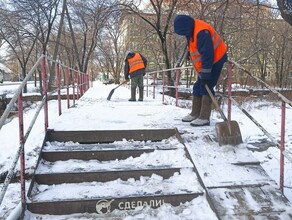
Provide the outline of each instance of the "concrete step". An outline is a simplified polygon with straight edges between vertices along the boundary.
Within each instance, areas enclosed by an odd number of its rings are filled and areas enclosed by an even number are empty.
[[[36,174],[54,173],[71,172],[79,172],[102,171],[127,170],[135,169],[149,169],[157,167],[165,168],[180,167],[193,167],[192,163],[187,157],[185,153],[184,149],[177,149],[173,150],[156,150],[152,152],[148,153],[144,153],[138,157],[131,157],[124,159],[117,158],[116,160],[103,161],[97,160],[79,160],[73,159],[67,160],[63,160],[52,162],[41,159],[39,165],[36,170]]]
[[[196,174],[192,168],[181,168],[178,172],[174,172],[168,179],[154,173],[148,176],[143,176],[142,172],[134,178],[133,177],[123,180],[121,178],[106,182],[96,181],[86,182],[70,183],[54,184],[50,185],[46,184],[41,184],[36,181],[28,196],[30,201],[27,206],[28,210],[33,213],[59,215],[88,212],[97,212],[98,204],[104,202],[110,206],[110,211],[117,209],[121,210],[126,209],[133,209],[139,206],[149,205],[154,208],[161,206],[165,203],[169,203],[176,206],[184,202],[190,201],[195,198],[204,194],[204,190],[200,185]]]
[[[92,213],[97,213],[99,218],[103,219],[103,215],[99,214],[108,214],[116,210],[124,211],[133,210],[138,213],[140,209],[136,210],[138,208],[142,209],[148,207],[153,208],[157,208],[167,203],[174,206],[178,206],[182,203],[189,202],[198,197],[203,195],[203,192],[198,192],[196,193],[173,194],[171,195],[147,195],[143,196],[131,197],[130,196],[117,198],[118,197],[107,198],[105,199],[103,198],[75,200],[65,201],[67,200],[57,201],[31,202],[27,204],[27,208],[30,212],[35,213],[49,215],[67,215],[77,213],[81,213],[85,214]],[[122,219],[123,214],[119,215],[121,216],[116,216],[116,219]],[[81,215],[82,219],[85,216]]]
[[[125,142],[121,141],[118,141],[114,143],[104,144],[81,144],[77,143],[73,145],[71,142],[49,142],[43,147],[41,156],[43,160],[54,162],[54,161],[74,159],[81,160],[95,160],[104,161],[113,160],[120,159],[118,160],[125,159],[131,157],[138,157],[145,153],[153,152],[156,150],[174,150],[179,148],[183,149],[184,146],[176,139],[172,139],[171,143],[159,142],[145,142],[137,141],[129,143],[125,148]]]
[[[48,130],[46,140],[52,142],[50,141],[69,142],[67,141],[77,142],[81,144],[100,143],[112,143],[116,141],[126,140],[145,141],[161,141],[168,138],[172,136],[176,137],[178,134],[177,129],[142,129],[140,130],[109,130],[87,131],[60,131]]]
[[[63,132],[49,131],[47,140],[42,148],[35,174],[28,193],[27,209],[33,213],[49,215],[64,215],[78,213],[96,213],[101,214],[110,213],[114,210],[125,211],[147,206],[152,208],[156,208],[168,203],[174,206],[178,206],[182,203],[189,202],[198,197],[204,195],[204,189],[201,185],[197,172],[185,147],[175,129],[160,129],[155,131],[143,130],[114,132],[110,131],[99,131],[79,132]],[[78,142],[76,137],[82,138]]]
[[[172,176],[175,172],[179,172],[181,168],[155,168],[157,169],[140,170],[142,169],[134,170],[126,170],[106,171],[88,172],[64,173],[40,174],[35,174],[35,180],[37,184],[47,184],[49,185],[65,183],[74,183],[94,181],[103,182],[112,181],[117,179],[126,180],[130,178],[137,180],[142,176],[150,176],[154,174],[162,177],[166,179]]]

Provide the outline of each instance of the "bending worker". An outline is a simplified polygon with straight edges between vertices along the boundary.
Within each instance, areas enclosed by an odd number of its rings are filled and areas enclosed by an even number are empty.
[[[193,90],[192,109],[191,113],[186,116],[181,120],[184,122],[189,122],[193,126],[201,126],[210,125],[210,120],[212,101],[205,87],[206,83],[214,95],[214,88],[217,83],[224,64],[227,60],[227,47],[219,35],[211,25],[201,20],[193,18],[187,15],[178,15],[174,21],[174,31],[179,35],[185,36],[187,40],[190,55],[190,59],[198,73],[197,79],[193,86]]]

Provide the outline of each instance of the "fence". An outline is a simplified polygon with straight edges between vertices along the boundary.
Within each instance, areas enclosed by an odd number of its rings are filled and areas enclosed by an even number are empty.
[[[250,72],[246,69],[237,63],[237,62],[231,60],[229,61],[230,69],[232,68],[231,66],[232,64],[240,70],[247,74],[259,82],[263,85],[273,93],[280,99],[282,103],[281,108],[281,116],[280,137],[280,145],[267,131],[263,130],[262,130],[267,137],[280,149],[280,189],[283,193],[284,183],[284,157],[285,157],[291,162],[292,162],[292,158],[291,157],[292,153],[286,150],[285,149],[285,134],[286,114],[286,104],[290,105],[292,108],[292,101],[287,98],[259,78],[255,76]],[[230,74],[228,78],[231,78],[232,74],[231,76]],[[229,99],[231,100],[230,97],[229,95]]]
[[[12,99],[10,101],[0,119],[0,132],[15,103],[17,102],[19,123],[19,147],[6,177],[2,189],[1,187],[0,204],[1,205],[9,184],[14,174],[14,171],[18,161],[20,158],[20,171],[21,193],[21,201],[22,215],[26,204],[25,181],[25,143],[30,133],[41,110],[44,109],[44,129],[46,132],[49,125],[48,110],[48,96],[58,92],[58,112],[60,116],[62,114],[61,103],[61,90],[66,88],[67,100],[67,108],[70,108],[70,95],[69,88],[73,88],[73,107],[75,104],[75,100],[81,97],[89,87],[89,78],[87,74],[79,72],[64,65],[57,61],[51,59],[44,55],[42,55],[34,65],[18,88]],[[30,123],[30,124],[24,136],[24,130],[23,97],[22,90],[28,81],[39,66],[41,67],[42,77],[42,100],[38,105],[34,116]],[[47,67],[49,62],[54,63],[56,68],[55,71],[57,79],[57,89],[48,93]],[[61,75],[61,69],[64,73],[62,79]],[[64,82],[65,86],[61,86],[61,82]]]
[[[231,120],[231,109],[232,103],[236,105],[256,126],[260,128],[263,133],[279,148],[280,152],[280,189],[283,193],[284,183],[284,158],[287,158],[292,163],[292,152],[285,150],[285,135],[286,113],[286,103],[292,107],[292,101],[287,98],[279,92],[270,86],[262,80],[254,75],[242,66],[233,60],[229,60],[227,66],[227,74],[228,84],[227,91],[227,102],[228,120]],[[282,102],[281,111],[281,115],[280,136],[280,143],[262,126],[244,109],[239,105],[231,95],[232,93],[232,72],[234,68],[237,68],[241,71],[254,79],[258,82],[262,84],[269,90],[274,94],[277,95],[278,99]],[[153,81],[152,85],[153,89],[153,98],[155,98],[155,90],[157,86],[156,81],[158,73],[162,73],[162,101],[164,104],[165,88],[175,88],[175,103],[178,107],[178,92],[180,87],[179,82],[181,70],[186,69],[190,69],[194,67],[188,66],[186,67],[181,67],[161,70],[149,72],[148,75],[152,75]],[[165,75],[167,71],[175,71],[175,86],[167,86],[165,82]],[[148,94],[148,79],[147,77],[147,96]]]

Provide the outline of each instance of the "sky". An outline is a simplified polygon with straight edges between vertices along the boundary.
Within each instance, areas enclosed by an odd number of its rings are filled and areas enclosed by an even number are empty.
[[[122,86],[115,90],[110,101],[107,100],[108,93],[117,85],[104,85],[100,82],[94,82],[93,85],[77,103],[74,108],[66,109],[66,101],[62,101],[62,115],[58,117],[57,101],[49,101],[49,128],[56,130],[110,130],[174,128],[178,129],[193,160],[197,161],[196,166],[200,173],[210,173],[204,180],[207,186],[222,184],[229,181],[238,182],[249,180],[253,183],[258,183],[258,174],[251,172],[247,172],[240,167],[232,170],[225,169],[228,164],[245,161],[259,161],[271,179],[279,184],[279,150],[273,146],[261,151],[251,151],[246,148],[256,149],[255,144],[266,139],[261,130],[256,126],[236,107],[232,106],[232,119],[237,121],[240,127],[243,143],[235,147],[228,145],[219,147],[216,141],[216,133],[214,127],[216,123],[222,121],[218,112],[212,110],[211,119],[211,125],[200,128],[194,128],[180,119],[191,111],[187,108],[176,107],[174,99],[167,97],[164,104],[160,94],[156,92],[156,99],[153,99],[151,88],[143,102],[127,102],[130,95],[129,86]],[[134,186],[139,190],[150,192],[154,186],[163,186],[169,182],[173,183],[173,188],[168,189],[172,192],[187,188],[189,190],[201,190],[199,185],[193,184],[189,186],[189,181],[196,184],[197,180],[189,169],[189,160],[181,161],[181,149],[182,145],[178,144],[176,139],[164,139],[165,143],[177,145],[179,149],[166,155],[162,155],[157,152],[150,155],[146,155],[121,161],[117,160],[105,164],[92,161],[82,165],[82,169],[91,171],[107,168],[113,169],[125,166],[140,166],[158,163],[164,165],[187,167],[178,174],[165,181],[159,176],[153,176],[136,180],[122,181],[118,180],[109,182],[106,186],[98,184],[108,196],[114,195],[117,191],[125,196],[132,191],[130,186]],[[166,204],[155,210],[143,209],[136,213],[131,211],[123,218],[127,220],[138,219],[218,219],[210,207],[204,195],[199,198],[176,207]],[[243,107],[275,138],[279,140],[281,113],[281,102],[271,102],[261,99],[256,100],[252,99],[244,101]],[[16,116],[5,123],[0,132],[0,174],[9,169],[11,161],[15,154],[18,147],[18,120]],[[25,146],[27,172],[33,173],[38,155],[44,137],[43,112],[42,110]],[[40,200],[47,200],[53,197],[71,198],[73,193],[76,193],[76,197],[81,196],[81,187],[77,185],[66,185],[50,186],[44,185],[37,188],[41,193],[35,196]],[[19,193],[20,187],[19,183],[12,183],[9,187],[0,209],[0,219],[7,217],[19,202]],[[65,162],[59,162],[53,165],[45,164],[36,171],[40,173],[56,171],[67,171],[81,168],[78,161],[71,160]],[[291,171],[292,163],[285,160],[285,195],[292,202],[292,175]],[[292,107],[286,107],[286,138],[287,148],[291,150],[292,136]],[[25,215],[25,219],[72,219],[82,219],[80,215],[56,216],[38,216],[27,211]],[[35,103],[25,109],[24,124],[25,132],[36,109]],[[47,150],[77,144],[71,142],[61,143],[47,143]],[[9,86],[0,86],[0,95],[4,92],[13,94],[17,86]],[[130,144],[128,139],[114,143],[122,148]],[[30,83],[27,90],[33,95],[36,91]],[[98,194],[88,186],[89,195],[101,196]],[[190,101],[180,101],[180,105],[190,106]],[[86,219],[97,219],[96,214],[89,214]],[[208,165],[209,161],[216,165],[216,170]],[[116,216],[120,215],[119,210],[111,213]],[[129,188],[121,190],[126,184]],[[226,105],[222,109],[226,113]],[[25,186],[29,188],[29,180]]]

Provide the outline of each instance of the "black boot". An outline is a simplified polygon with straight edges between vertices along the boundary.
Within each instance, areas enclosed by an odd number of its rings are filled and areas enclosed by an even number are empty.
[[[136,101],[136,87],[131,87],[131,98],[127,101]]]
[[[139,87],[139,97],[138,101],[143,101],[143,97],[144,87]]]

